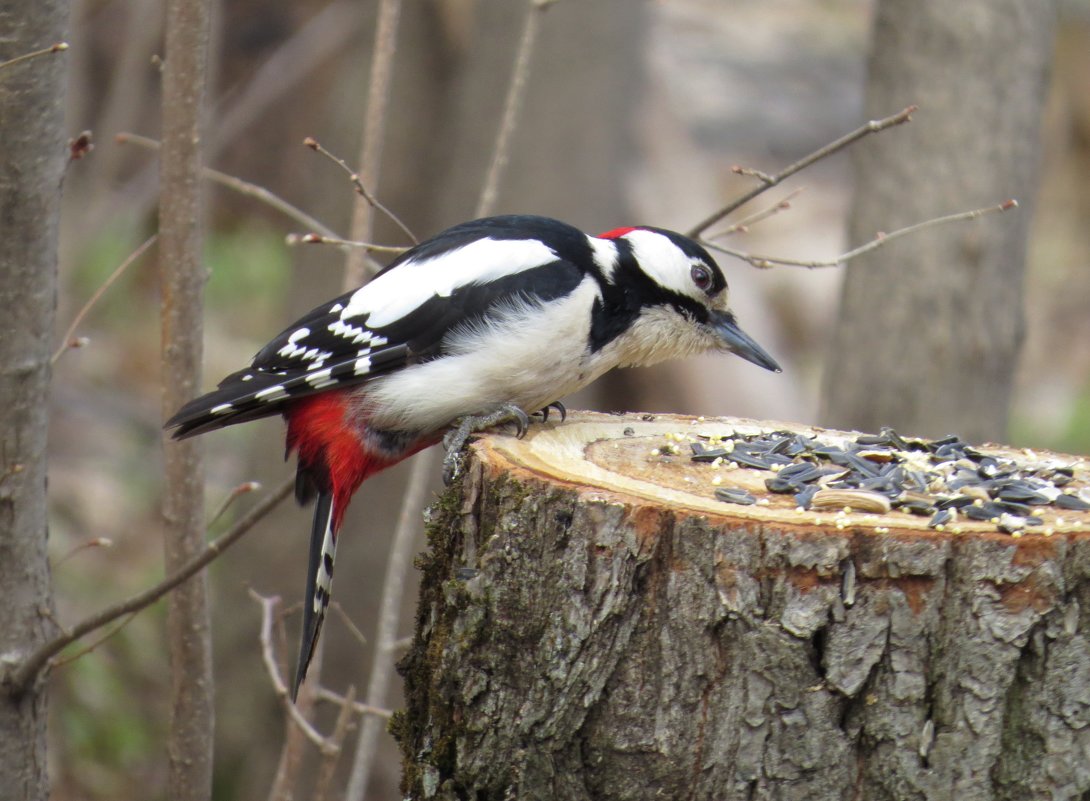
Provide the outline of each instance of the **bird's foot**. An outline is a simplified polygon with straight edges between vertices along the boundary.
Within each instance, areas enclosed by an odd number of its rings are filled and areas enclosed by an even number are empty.
[[[463,450],[468,440],[472,435],[499,425],[515,423],[517,437],[523,438],[529,426],[529,415],[515,404],[505,404],[488,414],[463,417],[457,426],[444,436],[443,443],[447,451],[443,464],[443,479],[446,485],[450,485],[461,471],[464,458]]]
[[[565,422],[567,411],[565,405],[558,400],[547,405],[542,409],[534,413],[536,415],[541,415],[542,422],[547,422],[550,415],[550,409],[555,409],[559,415],[561,423]]]

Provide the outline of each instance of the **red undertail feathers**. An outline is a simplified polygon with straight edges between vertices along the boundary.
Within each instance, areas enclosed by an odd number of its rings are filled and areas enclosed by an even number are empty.
[[[312,527],[300,651],[292,695],[294,699],[305,676],[316,647],[330,596],[337,536],[352,495],[368,477],[400,461],[411,453],[395,454],[381,453],[367,447],[366,421],[351,418],[350,397],[348,391],[333,391],[302,398],[292,403],[285,412],[288,423],[287,452],[298,451],[296,495],[302,503],[316,497],[315,512]]]

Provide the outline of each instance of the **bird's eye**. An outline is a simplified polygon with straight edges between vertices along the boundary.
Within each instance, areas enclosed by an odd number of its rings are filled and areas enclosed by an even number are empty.
[[[702,265],[696,264],[691,267],[691,278],[698,289],[707,292],[712,286],[713,282],[710,270],[706,267]]]

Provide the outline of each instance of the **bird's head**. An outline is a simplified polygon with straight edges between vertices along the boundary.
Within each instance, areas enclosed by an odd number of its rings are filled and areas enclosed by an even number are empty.
[[[740,328],[730,307],[728,286],[722,270],[706,249],[693,240],[673,231],[650,227],[633,227],[608,232],[600,237],[612,241],[619,250],[617,283],[623,282],[640,305],[640,317],[632,331],[635,336],[633,343],[645,356],[628,361],[633,364],[645,364],[707,350],[726,350],[770,371],[781,372],[779,365],[762,347]]]

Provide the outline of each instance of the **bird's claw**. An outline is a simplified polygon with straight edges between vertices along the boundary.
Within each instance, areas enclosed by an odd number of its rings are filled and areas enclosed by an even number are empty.
[[[505,404],[492,412],[477,416],[469,416],[462,418],[458,425],[444,436],[443,443],[447,451],[443,464],[443,480],[448,487],[461,472],[464,460],[463,450],[469,438],[474,434],[498,425],[514,423],[516,430],[516,436],[520,439],[524,437],[529,427],[529,416],[519,407],[513,404]]]
[[[547,422],[550,415],[550,409],[555,409],[559,415],[561,423],[565,422],[567,412],[564,404],[560,401],[556,401],[546,405],[546,406],[534,414],[540,414],[542,418],[542,422]]]

